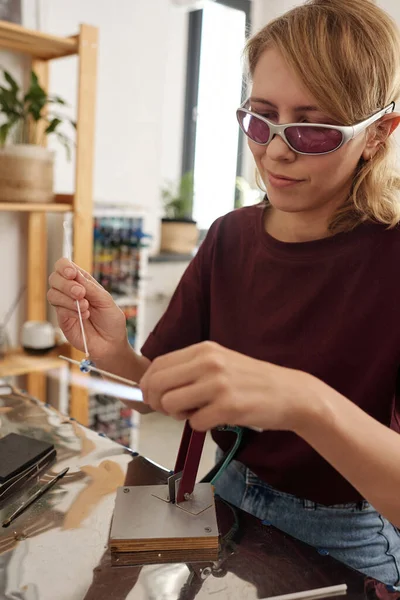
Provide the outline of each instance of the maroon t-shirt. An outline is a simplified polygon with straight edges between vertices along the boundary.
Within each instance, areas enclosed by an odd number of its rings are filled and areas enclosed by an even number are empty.
[[[273,238],[264,231],[264,211],[259,205],[234,211],[216,221],[182,278],[166,312],[142,348],[142,353],[150,359],[204,340],[212,340],[226,347],[252,357],[313,374],[347,397],[380,422],[400,432],[400,420],[396,410],[396,384],[400,359],[400,228],[389,229],[373,223],[361,225],[351,232],[305,243],[284,243]],[[251,439],[238,458],[263,480],[278,490],[327,505],[360,501],[360,495],[346,480],[303,440],[293,433],[268,431],[260,434],[251,432]],[[222,449],[227,450],[232,440],[230,433],[213,432],[214,439]]]

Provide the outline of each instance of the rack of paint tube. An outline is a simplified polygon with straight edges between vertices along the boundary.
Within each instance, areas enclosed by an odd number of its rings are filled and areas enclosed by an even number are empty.
[[[114,209],[108,211],[105,216],[96,211],[94,218],[93,276],[114,298],[125,314],[127,321],[128,338],[132,346],[136,348],[139,297],[141,289],[144,251],[148,244],[150,236],[144,232],[144,220],[142,216],[123,214]]]
[[[125,315],[128,339],[132,347],[138,351],[142,343],[144,285],[147,267],[147,249],[150,239],[145,229],[146,215],[126,207],[118,207],[96,206],[94,213],[93,252],[93,276],[112,296]],[[91,391],[89,399],[89,427],[123,444],[137,450],[139,415],[128,408],[115,396]]]

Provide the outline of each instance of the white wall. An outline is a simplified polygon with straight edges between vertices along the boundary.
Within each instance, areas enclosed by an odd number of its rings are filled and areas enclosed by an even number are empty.
[[[187,33],[187,15],[167,0],[119,0],[115,3],[92,0],[41,0],[42,29],[57,35],[66,35],[76,32],[82,22],[97,26],[100,32],[94,182],[94,197],[96,201],[126,203],[144,206],[150,214],[150,233],[156,236],[154,249],[157,245],[160,187],[166,177],[173,179],[179,176],[181,156]],[[53,62],[51,70],[51,89],[67,99],[74,107],[76,94],[76,57]],[[56,191],[73,191],[73,164],[68,164],[61,152],[58,158],[56,173]]]
[[[76,33],[81,22],[96,26],[100,29],[97,97],[94,184],[94,199],[107,203],[128,203],[145,207],[149,213],[148,224],[149,233],[154,236],[153,253],[157,251],[159,234],[160,198],[159,190],[165,179],[176,179],[180,175],[183,128],[184,93],[186,70],[187,14],[166,0],[119,0],[115,3],[91,0],[23,0],[23,24],[31,28],[38,28],[56,35],[70,35]],[[24,217],[0,212],[0,271],[4,280],[0,297],[0,320],[25,277]],[[76,58],[72,57],[51,62],[50,90],[69,100],[75,117],[76,97]],[[57,148],[55,182],[56,192],[72,192],[74,184],[74,163],[67,162],[62,148]],[[21,79],[29,68],[27,61],[15,54],[1,53],[0,64],[9,68],[16,77]],[[52,215],[50,219],[50,265],[60,256],[59,227],[62,218]],[[10,325],[9,332],[15,345],[24,316],[22,309]]]
[[[2,281],[0,299],[0,321],[2,321],[6,312],[14,300],[22,283],[25,279],[26,263],[26,216],[15,213],[0,212],[0,270]],[[28,59],[19,54],[0,51],[0,65],[11,72],[19,84],[22,85],[29,67]],[[25,302],[23,298],[8,325],[7,330],[13,343],[16,342],[20,325],[24,318]],[[23,0],[22,5],[24,20],[28,27],[35,28],[35,16],[34,3],[29,0]]]
[[[252,28],[254,32],[260,29],[271,20],[289,10],[295,6],[304,3],[294,0],[252,0]]]

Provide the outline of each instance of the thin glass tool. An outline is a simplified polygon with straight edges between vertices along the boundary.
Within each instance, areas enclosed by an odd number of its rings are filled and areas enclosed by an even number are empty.
[[[81,330],[83,340],[84,350],[86,358],[89,358],[89,354],[87,344],[83,323],[80,306],[78,300],[76,300],[77,308]],[[70,228],[68,223],[64,220],[63,226],[64,226],[67,251],[67,257],[72,263],[72,254],[70,245],[69,240]]]
[[[139,387],[138,383],[120,376],[98,368],[91,364],[85,366],[85,371],[89,372],[93,371],[94,372],[102,375],[108,378],[111,378],[115,380],[130,386],[133,387]],[[72,364],[79,366],[81,369],[82,363],[72,359],[59,354],[59,358],[67,361]]]

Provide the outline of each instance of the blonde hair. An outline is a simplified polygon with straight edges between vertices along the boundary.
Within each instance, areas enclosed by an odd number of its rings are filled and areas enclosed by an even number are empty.
[[[345,125],[351,125],[366,118],[400,97],[400,43],[398,30],[393,20],[371,0],[309,0],[304,4],[295,8],[271,22],[249,40],[245,50],[251,77],[261,55],[268,48],[275,47],[300,77],[323,111]],[[355,176],[350,196],[344,204],[333,216],[330,227],[332,233],[350,230],[363,221],[369,220],[385,224],[392,227],[400,222],[400,204],[399,200],[400,176],[395,167],[396,152],[394,141],[391,136],[380,144],[378,151],[371,161],[360,160]]]

